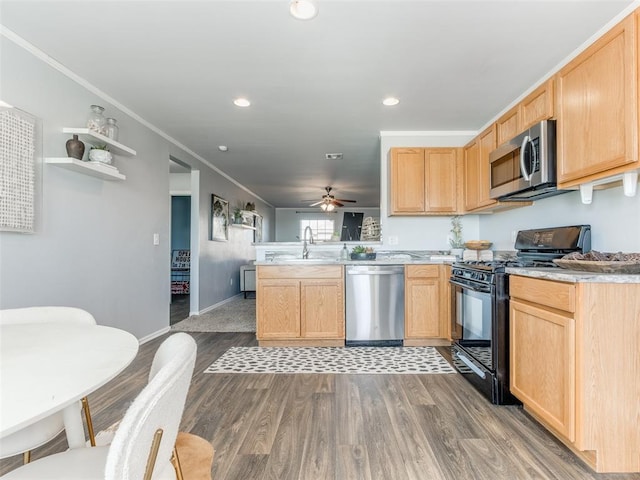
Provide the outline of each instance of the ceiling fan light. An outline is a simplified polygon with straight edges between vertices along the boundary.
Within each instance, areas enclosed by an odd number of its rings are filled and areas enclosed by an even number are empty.
[[[335,206],[332,204],[328,204],[326,208],[327,212],[328,210],[329,212],[334,210]]]
[[[321,209],[324,211],[328,210],[327,209],[327,205],[328,204],[324,203],[320,205]]]
[[[251,103],[248,99],[244,98],[236,98],[233,102],[236,106],[241,107],[247,107],[251,105]]]
[[[291,0],[290,5],[290,12],[293,17],[300,20],[309,20],[314,18],[318,14],[318,9],[315,0]]]

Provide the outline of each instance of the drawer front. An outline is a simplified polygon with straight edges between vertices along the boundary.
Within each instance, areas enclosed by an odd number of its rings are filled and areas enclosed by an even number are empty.
[[[516,298],[557,309],[573,313],[575,310],[575,284],[566,283],[525,277],[514,275],[510,275],[509,279],[510,283],[510,296]]]
[[[440,265],[405,265],[405,273],[406,277],[411,278],[437,278],[439,275]]]
[[[323,279],[330,278],[339,279],[343,278],[343,266],[337,265],[291,266],[266,266],[258,265],[257,270],[258,278],[263,279],[302,279],[306,278],[317,279]]]

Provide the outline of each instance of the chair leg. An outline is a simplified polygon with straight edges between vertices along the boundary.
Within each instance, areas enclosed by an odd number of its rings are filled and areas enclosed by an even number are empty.
[[[91,446],[95,448],[96,444],[95,435],[90,412],[89,402],[87,397],[83,397],[81,401],[84,412]]]
[[[163,434],[163,429],[157,429],[155,433],[148,459],[143,480],[151,480],[158,452]]]
[[[30,463],[31,459],[31,452],[30,450],[23,452],[23,464],[27,464]]]
[[[176,479],[179,480],[184,480],[180,462],[178,454],[178,452],[175,446],[174,445],[173,454],[172,452],[171,462],[174,467],[176,474]]]

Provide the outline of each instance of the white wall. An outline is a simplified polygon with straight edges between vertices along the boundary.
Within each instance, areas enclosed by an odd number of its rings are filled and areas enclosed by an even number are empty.
[[[234,205],[236,201],[255,201],[247,192],[168,140],[67,76],[0,35],[0,78],[2,100],[41,119],[43,127],[42,145],[45,157],[65,157],[65,141],[71,136],[62,133],[62,128],[84,126],[91,103],[104,106],[108,115],[118,119],[121,142],[137,151],[137,157],[115,156],[115,164],[127,178],[122,182],[105,181],[45,164],[42,169],[42,206],[35,235],[0,232],[0,308],[46,305],[76,306],[90,311],[100,324],[123,328],[140,338],[147,337],[168,328],[170,295],[170,209],[169,156],[174,157],[200,171],[201,183],[197,189],[189,188],[198,198],[196,205],[200,207],[199,237],[202,256],[192,272],[200,275],[200,310],[238,293],[239,265],[255,257],[255,253],[246,232],[232,231],[227,244],[208,241],[210,203],[211,193],[217,193]],[[256,201],[258,212],[265,217],[266,239],[272,234],[274,210]],[[159,233],[160,245],[153,246],[153,233]]]
[[[344,208],[339,208],[333,212],[329,213],[322,212],[319,208],[312,209],[279,208],[276,209],[276,232],[275,241],[286,242],[290,242],[299,241],[299,222],[301,217],[307,218],[330,219],[334,220],[334,230],[338,232],[342,232],[343,214],[346,212],[359,212],[364,214],[363,219],[369,217],[379,220],[380,216],[380,208],[368,208],[346,207]]]
[[[388,171],[389,159],[389,152],[392,147],[459,147],[463,146],[475,137],[475,132],[406,132],[381,132],[381,216],[382,240],[385,249],[398,250],[450,250],[448,241],[451,217],[447,216],[421,217],[412,217],[388,216],[389,192],[389,175]],[[468,215],[462,218],[463,238],[469,240],[479,238],[479,215]],[[391,237],[397,237],[397,244],[391,244]]]

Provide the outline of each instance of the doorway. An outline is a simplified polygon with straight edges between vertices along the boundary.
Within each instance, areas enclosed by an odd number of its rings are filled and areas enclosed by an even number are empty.
[[[184,195],[171,195],[171,292],[170,325],[189,317],[191,277],[190,242],[190,225],[191,197]]]
[[[192,305],[198,301],[197,294],[198,283],[197,268],[194,269],[194,261],[197,266],[198,250],[198,230],[194,228],[198,217],[197,200],[192,202],[192,198],[198,199],[198,186],[199,176],[197,171],[192,171],[190,166],[170,156],[169,166],[171,209],[170,231],[171,243],[170,247],[171,255],[170,302],[169,323],[172,325],[189,317],[192,310]],[[196,185],[194,193],[194,178]]]

